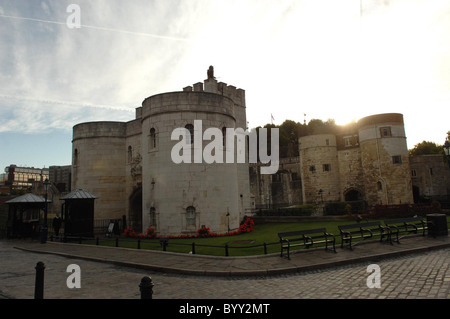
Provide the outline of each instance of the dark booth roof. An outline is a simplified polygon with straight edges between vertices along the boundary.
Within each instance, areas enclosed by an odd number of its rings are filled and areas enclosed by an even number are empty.
[[[45,203],[45,198],[34,194],[28,193],[21,196],[15,198],[6,202],[8,204],[28,203]],[[47,202],[49,203],[52,201],[47,199]]]
[[[97,196],[85,190],[79,189],[78,189],[74,191],[60,198],[60,199],[65,200],[88,199],[94,199],[98,198]]]

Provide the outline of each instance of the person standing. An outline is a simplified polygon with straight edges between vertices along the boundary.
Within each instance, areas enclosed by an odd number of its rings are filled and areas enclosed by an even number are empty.
[[[59,214],[58,212],[53,220],[53,227],[55,234],[56,238],[57,237],[59,236],[59,232],[62,222],[62,220]]]

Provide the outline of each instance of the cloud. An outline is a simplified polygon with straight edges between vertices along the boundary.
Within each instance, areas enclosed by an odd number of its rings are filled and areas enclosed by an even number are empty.
[[[450,63],[449,6],[447,1],[397,0],[364,0],[362,17],[358,1],[224,1],[220,0],[210,1],[121,1],[113,0],[77,1],[81,9],[81,29],[70,29],[65,26],[67,15],[66,8],[72,1],[32,1],[19,1],[1,3],[0,14],[14,18],[1,17],[0,38],[0,111],[2,130],[38,130],[43,127],[71,129],[74,123],[92,120],[132,120],[132,110],[150,95],[177,90],[206,78],[206,68],[213,64],[219,80],[246,90],[248,120],[253,127],[270,122],[271,112],[279,122],[287,118],[302,122],[304,112],[310,118],[334,118],[341,122],[384,111],[403,112],[409,123],[417,123],[433,113],[447,101],[450,90]],[[424,106],[431,111],[426,115],[421,114]]]
[[[120,106],[100,105],[94,105],[86,103],[82,104],[74,102],[66,101],[45,100],[30,98],[0,95],[1,106],[0,111],[0,132],[41,133],[48,133],[55,130],[71,131],[72,127],[79,122],[104,120],[107,121],[127,121],[134,115],[134,109]]]
[[[0,114],[8,113],[9,122],[2,121],[1,131],[10,130],[28,131],[41,130],[44,123],[47,128],[62,128],[71,129],[74,117],[80,121],[92,120],[95,114],[98,120],[111,120],[113,114],[120,120],[131,120],[134,110],[150,92],[159,93],[157,87],[166,80],[171,59],[176,59],[179,50],[168,50],[177,45],[172,42],[185,42],[174,36],[166,36],[164,28],[158,27],[156,31],[161,34],[154,34],[146,26],[147,19],[143,19],[142,6],[127,6],[128,14],[123,16],[123,6],[112,6],[101,1],[81,3],[83,25],[81,29],[68,29],[65,24],[65,3],[41,2],[36,10],[43,18],[30,17],[30,13],[25,8],[15,7],[16,11],[3,20],[7,26],[0,31],[9,41],[1,43],[0,64],[7,70],[1,74],[0,103]],[[167,24],[159,19],[159,12],[152,12],[152,25]],[[142,16],[138,24],[129,22],[133,16]],[[52,17],[48,17],[50,12],[59,13]],[[30,113],[34,120],[28,122]],[[10,112],[12,104],[15,112]],[[164,8],[167,16],[168,8]],[[36,126],[37,121],[42,123]]]

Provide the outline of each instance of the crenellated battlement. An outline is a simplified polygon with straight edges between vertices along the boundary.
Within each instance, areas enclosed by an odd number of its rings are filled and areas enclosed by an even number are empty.
[[[233,100],[234,104],[245,107],[245,90],[236,87],[232,85],[228,85],[223,82],[218,82],[210,71],[208,69],[208,79],[204,80],[204,82],[198,82],[190,86],[183,88],[183,91],[188,92],[194,91],[195,92],[204,92],[213,93],[225,96]]]

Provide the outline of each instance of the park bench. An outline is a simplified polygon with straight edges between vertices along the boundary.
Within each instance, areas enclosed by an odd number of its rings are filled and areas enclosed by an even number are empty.
[[[402,218],[387,220],[384,221],[385,226],[389,229],[389,240],[392,244],[392,236],[395,235],[396,237],[396,242],[400,244],[400,233],[405,235],[413,233],[417,234],[420,230],[424,236],[428,229],[428,225],[422,218],[418,217],[411,217],[409,218]]]
[[[354,239],[359,239],[363,240],[372,238],[376,236],[380,237],[381,242],[386,235],[388,239],[387,229],[381,225],[381,221],[376,221],[374,222],[370,222],[358,223],[343,225],[339,225],[338,228],[340,232],[341,240],[341,248],[344,248],[344,246],[347,242],[349,248],[352,249],[353,245],[352,243]]]
[[[308,248],[314,245],[321,244],[325,243],[325,248],[327,251],[329,243],[333,245],[333,251],[336,252],[335,247],[335,237],[333,234],[327,233],[326,228],[317,228],[319,229],[302,230],[278,233],[278,237],[280,238],[281,250],[281,257],[283,257],[283,251],[287,250],[287,258],[290,259],[290,252],[291,248],[296,247],[303,246]]]

